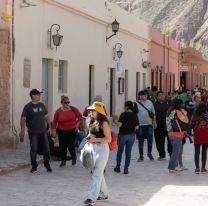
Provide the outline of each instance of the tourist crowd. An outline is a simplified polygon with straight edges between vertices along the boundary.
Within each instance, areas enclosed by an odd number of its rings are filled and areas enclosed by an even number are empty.
[[[138,163],[145,160],[144,141],[147,140],[147,157],[153,162],[155,158],[152,153],[154,138],[158,154],[157,160],[161,161],[165,160],[169,155],[169,163],[167,167],[170,175],[180,175],[181,171],[188,170],[184,165],[183,158],[184,145],[188,139],[190,143],[194,142],[194,148],[195,174],[207,173],[206,165],[208,142],[208,92],[196,86],[192,91],[181,88],[173,93],[169,92],[167,96],[164,91],[158,91],[157,87],[149,88],[138,92],[138,98],[136,102],[128,101],[124,102],[124,110],[114,122],[119,129],[116,140],[110,128],[110,124],[104,103],[103,104],[101,95],[97,95],[91,104],[85,108],[83,114],[76,107],[71,105],[68,96],[62,96],[60,101],[61,105],[55,113],[51,124],[47,110],[44,104],[40,102],[40,98],[41,92],[36,89],[30,90],[30,96],[32,101],[24,106],[20,122],[21,127],[20,136],[21,138],[25,136],[25,127],[29,136],[31,150],[30,154],[31,158],[31,173],[36,173],[38,165],[36,158],[41,148],[44,159],[44,165],[48,173],[53,171],[50,165],[50,154],[57,148],[56,155],[61,159],[60,167],[66,167],[66,160],[72,160],[72,165],[76,165],[77,157],[76,147],[80,147],[81,153],[81,160],[84,166],[90,168],[92,179],[85,203],[87,205],[92,205],[97,201],[104,201],[108,200],[108,194],[104,174],[110,151],[113,141],[117,141],[118,147],[114,172],[121,173],[122,152],[125,150],[125,160],[123,172],[126,176],[129,172],[129,168],[131,160],[131,153],[133,145],[136,139],[138,140]],[[67,150],[71,153],[67,157]],[[201,154],[201,164],[200,161],[200,152]]]

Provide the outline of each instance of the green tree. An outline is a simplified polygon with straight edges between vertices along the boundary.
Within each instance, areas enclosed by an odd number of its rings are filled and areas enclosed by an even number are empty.
[[[161,30],[163,34],[170,37],[171,35],[169,23],[165,20],[163,23],[162,28]]]

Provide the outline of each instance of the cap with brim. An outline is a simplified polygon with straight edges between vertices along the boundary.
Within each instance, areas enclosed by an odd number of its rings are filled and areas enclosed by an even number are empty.
[[[38,95],[44,92],[40,92],[40,91],[36,89],[32,89],[30,92],[30,96],[34,95]]]
[[[101,114],[106,116],[107,114],[106,115],[105,105],[101,102],[95,101],[92,105],[87,108],[89,110],[94,110]]]

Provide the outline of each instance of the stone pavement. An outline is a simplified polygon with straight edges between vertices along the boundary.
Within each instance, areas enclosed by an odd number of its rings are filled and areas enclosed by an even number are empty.
[[[118,174],[113,171],[115,165],[116,153],[111,153],[106,169],[105,175],[109,190],[109,196],[110,202],[106,203],[96,203],[97,206],[168,206],[206,206],[208,201],[208,174],[202,174],[196,175],[194,171],[193,153],[194,154],[193,144],[185,143],[183,159],[185,166],[189,168],[188,172],[184,170],[180,176],[169,176],[167,167],[168,163],[168,159],[163,161],[151,161],[147,158],[146,153],[147,148],[146,141],[144,146],[145,156],[144,162],[137,162],[138,154],[137,140],[133,148],[131,162],[128,175],[123,175],[123,169],[124,157],[122,163],[122,173]],[[88,170],[84,169],[79,161],[73,167],[69,161],[64,169],[59,167],[60,162],[52,160],[51,164],[53,171],[50,175],[47,173],[43,165],[39,165],[37,174],[30,174],[30,167],[6,175],[0,176],[0,185],[1,190],[0,195],[0,206],[78,206],[83,205],[83,201],[86,197],[90,179],[90,174]],[[153,151],[155,159],[158,154],[154,146]]]
[[[26,138],[24,143],[23,144],[17,143],[17,148],[19,149],[10,149],[0,148],[0,175],[4,175],[8,173],[12,172],[16,170],[22,169],[26,167],[30,166],[30,151],[28,139]],[[113,131],[118,132],[118,128],[113,125],[112,128]],[[38,156],[38,161],[42,161],[42,157]]]
[[[27,147],[28,148],[16,149],[1,149],[0,152],[0,175],[6,174],[13,171],[24,168],[30,165],[29,154],[29,148]]]

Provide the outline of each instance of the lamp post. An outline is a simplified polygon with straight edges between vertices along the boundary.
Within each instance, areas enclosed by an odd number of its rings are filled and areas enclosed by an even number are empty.
[[[52,39],[53,41],[54,46],[56,46],[56,50],[57,52],[57,47],[60,46],[63,38],[63,35],[60,35],[58,31],[60,30],[60,25],[58,24],[53,24],[48,31],[49,38],[49,42],[48,47],[51,49],[53,49],[52,44]],[[56,30],[56,34],[52,34],[53,28]]]
[[[112,32],[114,32],[114,34],[110,35],[112,36],[106,37],[106,43],[108,40],[109,39],[113,36],[116,35],[117,31],[118,33],[119,27],[119,22],[116,21],[116,19],[112,22],[111,26],[112,24]]]
[[[121,43],[116,43],[113,49],[114,53],[114,60],[116,60],[116,54],[119,59],[119,63],[120,61],[121,56],[122,58],[123,53],[122,49],[121,51],[122,45]]]

